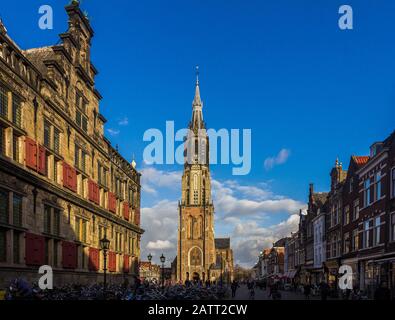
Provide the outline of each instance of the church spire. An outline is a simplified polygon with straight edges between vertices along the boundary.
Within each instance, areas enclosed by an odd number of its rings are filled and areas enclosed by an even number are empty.
[[[199,83],[199,66],[196,66],[196,78],[195,91],[195,95],[192,103],[192,107],[193,111],[192,112],[192,116],[191,127],[194,129],[199,129],[204,128],[202,109],[203,105],[202,100],[201,102]]]
[[[193,106],[198,105],[200,105],[201,107],[202,103],[200,97],[199,80],[199,66],[196,66],[196,81],[195,90],[195,94],[193,102]]]

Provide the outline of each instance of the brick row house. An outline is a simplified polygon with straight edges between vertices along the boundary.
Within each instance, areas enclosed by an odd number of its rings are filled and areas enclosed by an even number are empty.
[[[331,188],[329,192],[316,193],[310,184],[308,207],[305,213],[301,211],[299,228],[286,243],[286,258],[288,270],[297,270],[292,280],[301,283],[318,284],[322,281],[326,281],[334,288],[338,287],[340,265],[347,265],[352,267],[354,288],[362,290],[372,297],[376,288],[382,283],[386,283],[395,295],[395,131],[383,141],[374,143],[370,148],[370,154],[362,156],[351,156],[347,170],[343,169],[342,163],[337,160],[330,173],[331,183]],[[310,244],[313,233],[313,245]]]
[[[66,7],[69,20],[67,32],[60,34],[59,44],[41,48],[21,50],[9,36],[4,25],[0,23],[0,286],[4,285],[10,280],[20,276],[32,281],[38,281],[38,267],[45,264],[52,266],[54,273],[54,285],[75,282],[82,283],[102,281],[103,255],[98,241],[105,236],[111,241],[108,257],[108,268],[110,281],[119,281],[138,274],[140,238],[143,232],[140,226],[140,173],[135,170],[135,163],[127,162],[104,136],[104,125],[106,120],[99,111],[100,94],[94,85],[94,78],[98,72],[90,60],[90,48],[93,32],[88,19],[81,11],[77,1]]]
[[[262,279],[265,279],[269,281],[275,281],[283,277],[283,276],[288,270],[288,261],[285,260],[285,245],[290,238],[283,238],[276,241],[271,248],[267,248],[263,250],[260,254],[258,261],[255,267],[255,277]]]
[[[326,219],[326,204],[328,196],[328,193],[324,192],[315,192],[313,184],[310,184],[309,189],[309,199],[307,209],[306,211],[300,211],[299,231],[294,236],[298,242],[298,247],[299,251],[296,256],[298,263],[294,265],[298,266],[298,274],[294,273],[301,282],[312,282],[319,281],[323,265],[318,263],[319,259],[324,253],[326,249],[320,232],[323,228],[323,220]]]

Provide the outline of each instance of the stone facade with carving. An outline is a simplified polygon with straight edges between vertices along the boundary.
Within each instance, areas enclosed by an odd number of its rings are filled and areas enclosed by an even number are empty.
[[[83,15],[77,1],[65,7],[69,18],[68,30],[60,36],[60,44],[22,51],[8,35],[4,25],[0,24],[0,275],[1,286],[11,279],[21,277],[34,282],[39,278],[38,268],[46,263],[54,269],[54,285],[73,282],[84,283],[102,281],[103,267],[103,255],[98,241],[105,236],[111,241],[107,264],[110,282],[119,282],[138,273],[140,238],[143,232],[140,226],[140,173],[136,171],[135,164],[125,160],[104,136],[104,125],[106,120],[99,111],[101,96],[94,85],[95,76],[98,72],[90,60],[90,49],[93,32],[87,17]]]

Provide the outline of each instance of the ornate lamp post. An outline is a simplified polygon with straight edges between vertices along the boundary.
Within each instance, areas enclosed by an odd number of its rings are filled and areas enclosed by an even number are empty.
[[[160,258],[160,260],[162,264],[162,289],[164,289],[164,270],[165,256],[163,254],[163,252]]]
[[[103,289],[104,299],[106,299],[107,280],[106,277],[107,267],[106,262],[107,264],[107,251],[109,250],[110,242],[111,241],[106,238],[106,235],[104,235],[104,238],[100,240],[100,246],[103,251],[104,264],[103,268],[104,276],[104,280]]]
[[[149,262],[149,281],[153,280],[150,278],[152,278],[151,269],[151,264],[152,256],[150,252],[147,257]]]

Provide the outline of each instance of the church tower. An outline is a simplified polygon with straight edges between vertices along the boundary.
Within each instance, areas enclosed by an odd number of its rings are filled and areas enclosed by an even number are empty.
[[[197,73],[194,99],[192,103],[192,118],[188,126],[189,131],[184,141],[185,157],[184,169],[182,179],[182,197],[179,203],[178,251],[177,252],[177,281],[200,279],[204,281],[210,277],[210,270],[215,264],[216,260],[214,234],[214,208],[211,197],[211,181],[209,163],[209,140],[207,134],[202,112],[203,104],[200,97],[199,79]]]

